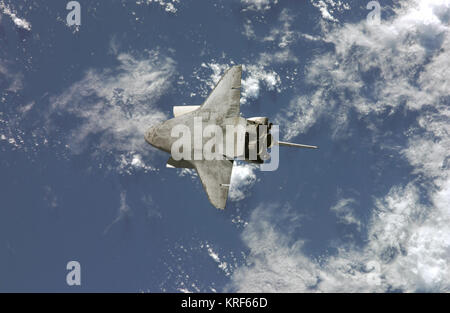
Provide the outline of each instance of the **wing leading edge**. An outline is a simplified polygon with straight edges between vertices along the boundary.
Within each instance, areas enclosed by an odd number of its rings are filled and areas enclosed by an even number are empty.
[[[224,74],[206,100],[201,107],[201,110],[207,110],[219,114],[224,118],[231,117],[238,117],[240,113],[240,92],[241,84],[242,66],[238,65],[232,67]]]

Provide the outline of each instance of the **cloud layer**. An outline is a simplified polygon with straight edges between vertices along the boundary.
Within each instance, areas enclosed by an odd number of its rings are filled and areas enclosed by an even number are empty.
[[[31,31],[31,25],[28,21],[23,18],[19,18],[14,10],[8,5],[3,2],[5,1],[0,1],[0,12],[7,16],[9,16],[14,23],[17,27],[28,31]],[[0,22],[1,20],[1,14],[0,16]]]
[[[147,168],[141,156],[149,151],[143,138],[145,130],[152,125],[168,117],[155,105],[161,96],[170,89],[170,83],[175,71],[175,63],[171,58],[162,56],[158,51],[150,51],[148,55],[138,58],[126,53],[122,53],[117,56],[118,65],[116,68],[103,70],[91,69],[86,72],[83,78],[61,94],[51,99],[51,114],[62,115],[68,114],[78,121],[67,139],[69,148],[76,154],[88,150],[94,153],[105,153],[114,152],[120,156],[118,160],[122,169],[128,165]]]
[[[304,291],[323,292],[450,291],[450,176],[449,156],[450,146],[450,115],[447,78],[449,74],[450,32],[449,27],[450,1],[435,0],[423,2],[403,1],[395,10],[395,15],[378,26],[367,25],[365,20],[355,24],[346,24],[323,30],[324,40],[333,45],[335,50],[315,57],[309,64],[305,80],[310,87],[311,93],[294,98],[287,110],[278,116],[278,123],[290,126],[286,135],[287,140],[306,132],[322,118],[330,121],[334,140],[349,135],[350,114],[354,113],[371,130],[373,142],[377,145],[386,132],[387,125],[379,117],[400,111],[414,112],[419,116],[403,129],[406,145],[395,148],[395,155],[411,164],[413,180],[403,185],[394,185],[386,195],[373,199],[369,221],[363,226],[351,209],[352,199],[343,198],[330,208],[342,222],[356,225],[362,231],[366,231],[367,241],[362,248],[353,243],[338,245],[336,254],[324,256],[318,260],[312,259],[303,253],[304,242],[301,238],[293,239],[288,233],[296,224],[287,222],[285,231],[274,227],[274,217],[293,213],[288,211],[283,212],[279,205],[272,206],[262,205],[255,209],[242,236],[250,250],[246,265],[236,270],[232,277],[231,290],[250,292],[273,291],[300,292]]]

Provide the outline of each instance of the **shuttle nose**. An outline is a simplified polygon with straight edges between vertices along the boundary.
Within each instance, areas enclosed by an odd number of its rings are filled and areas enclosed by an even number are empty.
[[[149,144],[153,145],[153,140],[155,136],[157,127],[156,126],[152,126],[146,131],[145,135],[145,139]]]

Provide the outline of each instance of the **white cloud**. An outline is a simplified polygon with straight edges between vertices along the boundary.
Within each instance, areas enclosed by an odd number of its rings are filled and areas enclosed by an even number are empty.
[[[207,251],[209,256],[218,264],[218,268],[224,272],[226,276],[229,276],[232,272],[232,268],[231,264],[230,264],[221,258],[217,252],[213,250],[213,248],[208,242],[204,245],[200,245],[205,247]]]
[[[278,3],[278,0],[241,0],[241,3],[246,6],[244,10],[262,11],[269,10],[270,8]]]
[[[392,290],[412,291],[433,291],[448,292],[450,288],[450,270],[448,262],[450,255],[450,230],[446,226],[450,221],[450,216],[448,210],[450,185],[434,196],[443,198],[447,196],[446,203],[439,204],[437,212],[420,204],[417,187],[411,184],[403,188],[394,186],[386,197],[377,200],[369,226],[368,243],[362,250],[354,246],[339,247],[337,255],[325,256],[318,260],[311,259],[302,253],[303,241],[299,240],[292,243],[292,239],[283,232],[274,228],[274,222],[283,212],[280,208],[260,207],[254,210],[248,225],[243,232],[243,239],[251,250],[246,263],[253,266],[242,266],[233,272],[231,289],[241,292],[380,292]],[[292,228],[295,224],[283,224],[285,229]]]
[[[128,166],[139,168],[149,169],[149,166],[144,163],[143,159],[151,150],[143,139],[145,130],[152,125],[168,117],[155,105],[162,95],[169,90],[171,81],[175,72],[174,61],[170,58],[161,56],[158,51],[151,51],[143,58],[136,58],[129,54],[122,53],[117,56],[119,64],[117,68],[105,70],[89,69],[82,79],[74,84],[60,95],[51,98],[52,109],[51,113],[59,115],[68,113],[79,120],[76,127],[71,132],[68,139],[68,145],[73,152],[78,153],[88,149],[101,154],[106,154],[113,151],[120,156],[117,161],[122,169]],[[123,161],[130,164],[124,166]]]
[[[278,20],[270,30],[268,34],[264,33],[262,36],[258,36],[255,32],[252,20],[247,19],[244,24],[244,31],[241,33],[249,39],[255,40],[261,42],[271,42],[275,43],[277,47],[277,51],[265,52],[260,54],[258,64],[263,65],[267,65],[271,63],[298,62],[297,58],[290,49],[290,46],[300,38],[313,41],[321,40],[323,39],[307,34],[303,33],[293,29],[292,23],[294,20],[294,16],[290,10],[284,8],[279,15]]]
[[[318,118],[323,112],[325,108],[321,105],[316,105],[315,101],[318,95],[316,93],[309,98],[305,96],[300,96],[292,100],[289,105],[282,114],[278,114],[275,119],[275,123],[287,128],[282,129],[283,136],[286,140],[290,140],[299,134],[307,131],[311,126],[315,124]]]
[[[106,227],[104,231],[104,235],[108,233],[112,226],[117,223],[131,214],[131,209],[129,205],[127,204],[126,199],[126,192],[122,191],[120,195],[120,205],[118,211],[117,217]]]
[[[49,206],[50,207],[54,209],[58,207],[59,203],[57,195],[54,190],[49,186],[47,185],[43,187],[44,190],[43,195],[43,199]]]
[[[241,93],[241,98],[240,100],[241,104],[246,104],[250,98],[254,100],[258,98],[261,90],[261,85],[264,85],[267,89],[267,90],[280,92],[281,80],[279,75],[275,71],[271,70],[266,70],[263,66],[258,64],[258,65],[243,65],[244,77],[241,81],[242,90]]]
[[[334,133],[348,131],[348,113],[353,109],[359,117],[376,116],[401,110],[416,111],[419,118],[403,128],[407,146],[396,148],[397,156],[404,156],[413,169],[414,178],[408,183],[393,186],[386,195],[374,199],[369,222],[365,227],[368,239],[363,247],[350,244],[335,246],[337,253],[323,256],[318,260],[310,258],[302,252],[302,237],[293,242],[288,232],[296,223],[284,224],[284,229],[276,229],[274,220],[282,214],[278,208],[262,206],[255,209],[242,237],[250,249],[247,264],[234,271],[230,288],[241,292],[280,291],[356,292],[415,291],[450,292],[450,278],[450,157],[450,113],[446,78],[450,70],[448,59],[450,36],[448,17],[450,13],[450,1],[439,0],[422,2],[403,1],[390,20],[382,20],[382,24],[372,28],[364,22],[337,26],[324,34],[324,38],[335,46],[335,51],[318,56],[310,63],[306,79],[311,87],[311,93],[293,100],[287,111],[279,115],[280,120],[293,122],[286,136],[290,138],[308,130],[319,118],[329,118],[334,124]],[[352,200],[342,199],[332,208],[343,221],[362,225],[353,212],[346,209]],[[376,126],[368,125],[375,132],[386,132],[381,120]],[[375,134],[373,141],[378,144]]]
[[[206,98],[218,82],[224,73],[224,71],[234,64],[232,60],[229,64],[221,63],[213,59],[209,62],[205,62],[201,63],[200,67],[194,70],[192,75],[200,84],[195,84],[197,89],[191,90],[191,97],[197,96],[197,94],[204,98],[203,100],[207,99]]]
[[[152,165],[145,162],[142,155],[133,151],[129,152],[120,154],[119,157],[120,161],[116,169],[120,173],[132,174],[136,171],[141,171],[147,172],[154,171],[158,171],[159,169],[152,166]]]
[[[330,21],[337,22],[339,21],[331,14],[334,14],[337,10],[337,12],[341,12],[345,10],[349,10],[350,8],[349,4],[340,1],[330,0],[311,0],[311,4],[320,10],[323,19]]]
[[[334,45],[335,51],[316,56],[310,63],[306,72],[305,82],[309,85],[312,94],[295,99],[286,111],[277,117],[283,121],[288,114],[291,127],[288,131],[290,138],[308,130],[316,120],[325,114],[332,116],[336,134],[345,129],[349,110],[354,109],[361,118],[370,114],[390,113],[405,106],[410,110],[418,110],[427,105],[440,106],[439,101],[444,94],[448,84],[444,78],[450,70],[445,60],[450,46],[449,28],[445,22],[445,13],[449,6],[442,1],[416,3],[412,2],[402,2],[402,6],[396,11],[397,15],[389,20],[383,20],[380,26],[369,26],[364,20],[356,24],[346,24],[324,32],[324,40]],[[435,14],[433,18],[429,17],[429,12],[440,12]],[[306,121],[302,121],[306,107]],[[427,13],[419,14],[419,9]]]
[[[254,31],[252,23],[250,19],[247,19],[244,24],[244,29],[242,33],[244,36],[250,39],[255,39],[256,37],[255,31]]]
[[[254,185],[257,180],[255,171],[259,168],[256,166],[251,164],[245,163],[240,164],[237,162],[235,162],[232,173],[230,185],[229,196],[230,201],[238,201],[244,199],[247,195],[250,188]]]
[[[240,104],[247,104],[250,99],[256,100],[259,97],[261,86],[265,86],[269,90],[275,90],[280,93],[281,80],[278,74],[274,71],[265,69],[264,65],[259,63],[257,64],[243,64],[243,77],[241,81],[241,93]],[[208,88],[200,87],[201,88],[200,94],[205,97],[209,94],[226,70],[235,63],[230,62],[230,65],[218,63],[213,60],[212,62],[200,64],[202,68],[212,70],[212,74],[208,77],[206,79],[201,77],[197,70],[194,74],[197,79],[205,84]]]
[[[23,74],[19,72],[14,72],[10,70],[7,62],[3,61],[0,65],[0,78],[2,82],[5,81],[6,85],[5,91],[8,91],[16,93],[23,88]]]
[[[32,109],[34,105],[34,100],[27,103],[28,104],[23,103],[15,107],[10,105],[4,105],[0,112],[0,140],[8,143],[13,150],[22,150],[31,153],[35,152],[41,144],[47,144],[47,139],[41,135],[41,129],[25,129],[23,122],[26,117],[28,111]],[[0,84],[3,88],[0,97],[0,103],[6,104],[14,94],[19,94],[22,92],[24,85],[23,83],[24,77],[22,73],[13,70],[10,62],[6,60],[0,60]]]
[[[324,19],[336,22],[337,20],[332,16],[328,10],[328,6],[327,5],[324,1],[320,0],[318,1],[312,1],[312,4],[320,10],[321,14]]]
[[[213,62],[207,63],[202,63],[201,66],[202,67],[207,69],[211,69],[213,72],[209,78],[209,79],[205,80],[206,83],[211,90],[212,90],[219,81],[222,76],[224,73],[229,67],[227,64],[221,64],[217,63]]]
[[[28,31],[31,31],[31,25],[28,21],[23,18],[19,18],[16,14],[16,12],[7,5],[3,2],[5,1],[0,1],[0,9],[2,13],[10,17],[14,23],[18,28],[20,28],[24,29]]]
[[[178,10],[175,6],[175,4],[177,4],[181,1],[177,0],[165,0],[167,1],[161,0],[139,0],[141,1],[136,1],[136,4],[140,5],[141,4],[146,3],[144,4],[156,3],[160,5],[166,12],[175,14]]]
[[[286,8],[282,10],[278,19],[281,24],[281,27],[276,27],[272,28],[269,34],[263,38],[263,41],[278,41],[278,45],[281,49],[286,47],[295,40],[298,33],[291,29],[291,25],[294,17],[290,13]]]
[[[334,206],[330,208],[330,210],[335,212],[341,223],[349,225],[355,225],[360,232],[361,229],[361,222],[355,215],[354,209],[352,207],[354,203],[355,205],[356,200],[349,198],[343,198],[338,201]]]

